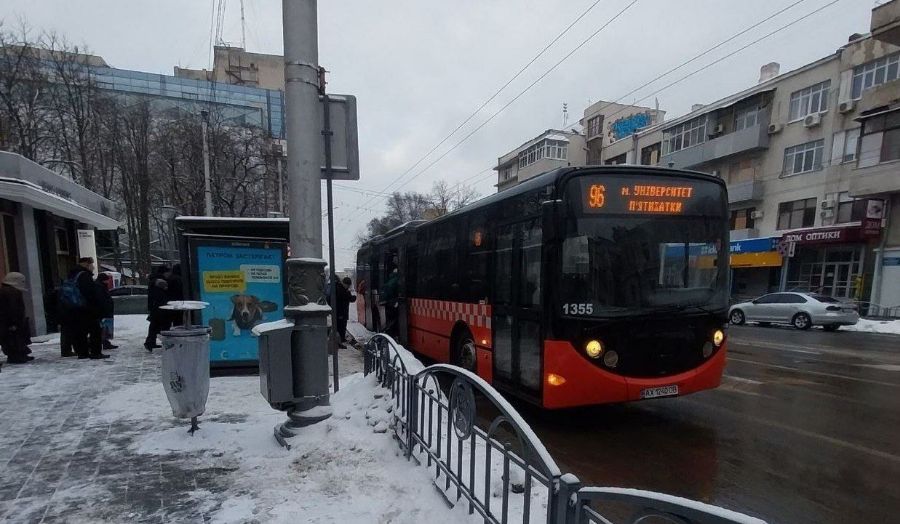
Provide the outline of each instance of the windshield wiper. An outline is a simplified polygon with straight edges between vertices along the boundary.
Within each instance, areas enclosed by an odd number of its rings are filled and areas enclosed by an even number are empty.
[[[679,305],[662,306],[656,308],[652,308],[647,312],[652,313],[669,313],[685,311],[685,310],[693,308],[707,314],[711,314],[714,312],[701,305],[697,304],[683,304]]]

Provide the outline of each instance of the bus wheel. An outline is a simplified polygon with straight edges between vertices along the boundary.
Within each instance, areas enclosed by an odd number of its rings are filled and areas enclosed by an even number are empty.
[[[454,354],[454,364],[475,373],[477,372],[477,355],[475,343],[471,335],[468,331],[464,331],[457,339]]]

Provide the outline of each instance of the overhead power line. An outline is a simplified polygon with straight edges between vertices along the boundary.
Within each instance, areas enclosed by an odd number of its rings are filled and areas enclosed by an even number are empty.
[[[620,17],[639,0],[633,0],[619,11],[599,28],[558,61],[524,89],[495,112],[491,116],[476,127],[466,135],[415,175],[403,184],[408,184],[423,174],[429,169],[440,161],[465,142],[490,122],[548,75],[612,23]]]
[[[724,40],[639,86],[604,106],[602,108],[621,102],[631,95],[691,63],[765,23],[792,8],[807,0],[798,0],[748,27],[732,36]],[[635,104],[647,99],[716,64],[776,34],[840,1],[836,0],[822,6],[757,39],[734,51],[678,79],[634,102]],[[624,111],[628,108],[623,108],[607,116],[608,120]],[[486,171],[471,176],[465,180],[477,177]]]
[[[603,0],[596,0],[579,14],[574,20],[546,45],[505,83],[498,89],[455,128],[413,164],[396,179],[392,182],[382,188],[382,192],[386,191],[391,187],[416,168],[418,165],[439,148],[458,131],[469,122],[513,82],[518,78],[536,61],[593,9]]]

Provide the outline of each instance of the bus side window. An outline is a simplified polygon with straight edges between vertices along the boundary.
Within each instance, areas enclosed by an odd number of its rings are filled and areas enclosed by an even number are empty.
[[[514,231],[511,225],[499,227],[496,242],[496,267],[494,273],[496,277],[495,295],[494,299],[495,303],[502,304],[510,304],[512,298],[511,293],[511,289],[513,265],[513,247]]]
[[[467,302],[476,303],[489,297],[489,267],[490,248],[488,234],[483,215],[474,215],[469,221],[467,255],[465,262],[465,272],[462,284],[463,295],[462,299]]]
[[[521,284],[519,288],[519,304],[524,307],[539,307],[541,300],[541,264],[542,230],[539,220],[533,220],[521,224],[522,262]]]

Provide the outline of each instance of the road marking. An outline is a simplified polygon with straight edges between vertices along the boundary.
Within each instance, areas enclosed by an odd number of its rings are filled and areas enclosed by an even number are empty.
[[[896,388],[900,388],[900,384],[859,378],[830,373],[806,370],[802,370],[797,368],[742,359],[731,357],[729,361],[746,363],[748,364],[786,370],[804,374],[808,374],[822,376],[871,384]]]
[[[790,348],[785,348],[786,351],[789,351],[799,353],[817,355],[823,355],[824,353],[820,351],[809,351]]]
[[[900,371],[900,365],[892,364],[857,364],[858,366],[872,368],[881,370],[886,371]]]
[[[818,439],[837,446],[846,448],[876,457],[894,462],[900,463],[900,456],[890,453],[845,441],[837,438],[807,430],[801,429],[777,422],[768,420],[753,416],[737,413],[732,410],[703,402],[695,398],[687,397],[681,397],[682,400],[697,403],[712,409],[720,411],[739,418],[743,418],[764,425],[776,428],[803,436]]]

